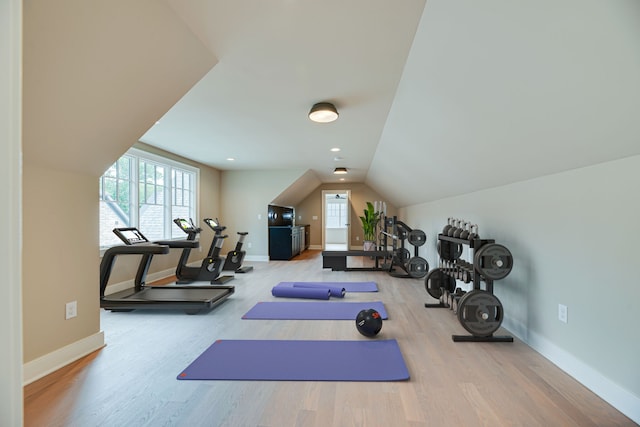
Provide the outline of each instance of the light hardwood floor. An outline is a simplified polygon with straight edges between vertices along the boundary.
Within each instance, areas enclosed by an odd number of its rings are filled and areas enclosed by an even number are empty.
[[[195,315],[166,311],[160,312],[100,313],[107,344],[105,348],[25,388],[25,426],[411,426],[630,426],[637,425],[516,338],[514,343],[454,343],[450,335],[466,333],[448,309],[425,309],[424,302],[435,302],[426,294],[422,280],[394,278],[383,272],[334,272],[322,269],[320,251],[309,251],[289,262],[252,263],[256,268],[228,283],[236,285],[236,294],[211,312]],[[317,339],[364,340],[351,321],[304,321],[242,320],[241,316],[257,302],[275,300],[269,290],[280,281],[311,281],[376,281],[379,293],[348,293],[347,298],[354,301],[383,301],[389,314],[379,338],[397,338],[411,376],[410,381],[365,383],[351,382],[318,382],[178,381],[175,376],[217,339]]]

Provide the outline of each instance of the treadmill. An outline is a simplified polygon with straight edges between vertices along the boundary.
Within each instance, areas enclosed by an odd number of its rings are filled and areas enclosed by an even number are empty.
[[[147,273],[154,255],[169,253],[170,247],[199,248],[199,241],[161,241],[152,243],[135,227],[115,228],[113,232],[126,244],[109,248],[105,253],[100,265],[100,307],[112,311],[130,311],[140,309],[146,310],[153,309],[165,309],[183,310],[188,314],[195,314],[201,311],[212,309],[226,300],[235,290],[234,286],[224,285],[214,286],[208,285],[204,286],[178,285],[150,286],[145,283]],[[142,255],[134,282],[134,288],[106,295],[105,292],[115,260],[118,255]]]

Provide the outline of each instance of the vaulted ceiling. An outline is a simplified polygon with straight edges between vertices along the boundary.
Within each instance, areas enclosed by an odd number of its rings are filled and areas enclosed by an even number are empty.
[[[327,0],[320,2],[293,0],[167,0],[170,6],[219,62],[141,137],[143,142],[224,170],[307,169],[322,183],[339,182],[332,169],[340,165],[350,169],[345,182],[365,182],[397,207],[431,201],[620,158],[640,154],[640,2],[633,0],[524,2],[457,0],[405,0],[396,2],[377,0]],[[306,117],[311,106],[319,101],[332,101],[341,113],[337,121],[326,124],[313,123]]]

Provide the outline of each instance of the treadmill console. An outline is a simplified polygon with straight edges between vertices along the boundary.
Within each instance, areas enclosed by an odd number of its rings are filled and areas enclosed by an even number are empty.
[[[143,243],[149,243],[149,241],[137,228],[133,227],[128,227],[124,228],[116,228],[112,231],[127,245],[133,245]]]
[[[226,229],[226,227],[224,226],[219,225],[219,222],[216,218],[215,220],[211,218],[205,218],[203,221],[213,230],[217,233],[220,233]]]
[[[177,218],[173,220],[175,224],[186,233],[194,232],[199,233],[200,230],[197,229],[193,223],[194,222],[181,218]]]

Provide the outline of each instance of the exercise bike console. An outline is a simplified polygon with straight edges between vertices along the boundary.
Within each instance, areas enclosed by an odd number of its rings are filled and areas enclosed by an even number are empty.
[[[242,249],[244,240],[248,233],[249,232],[237,232],[239,237],[234,250],[228,252],[226,258],[224,258],[224,264],[222,270],[225,271],[232,271],[236,273],[246,273],[252,270],[253,266],[242,266],[242,265],[246,252]],[[218,219],[206,218],[203,221],[214,231],[216,235],[220,235],[226,228],[225,226],[220,226]]]

